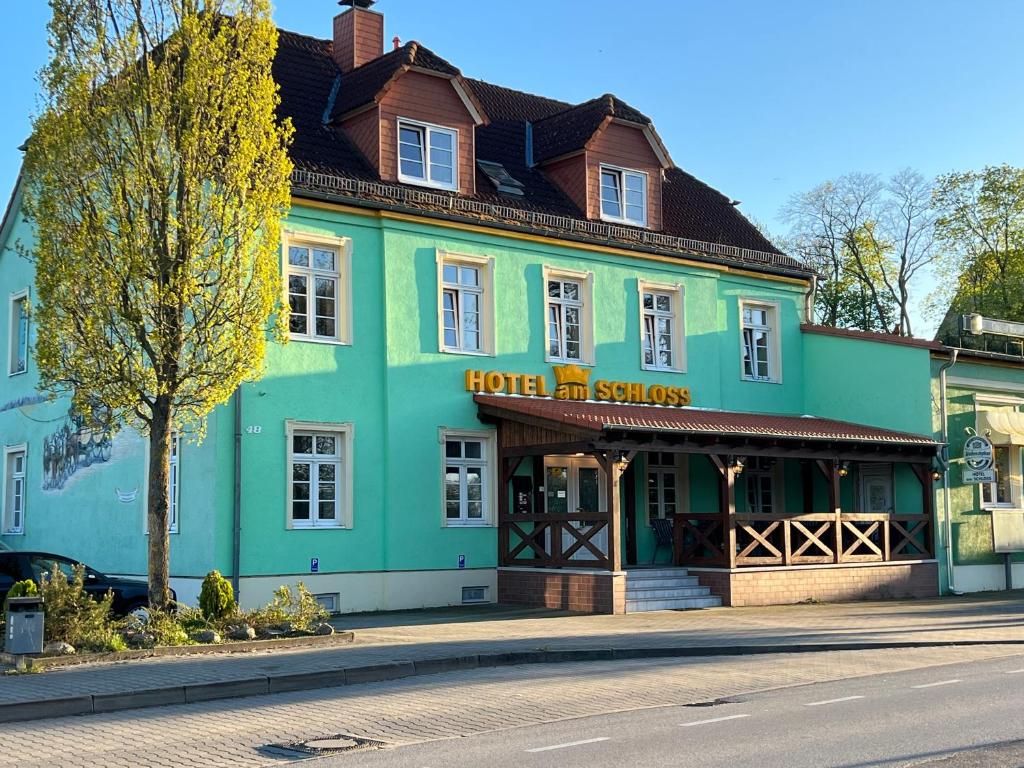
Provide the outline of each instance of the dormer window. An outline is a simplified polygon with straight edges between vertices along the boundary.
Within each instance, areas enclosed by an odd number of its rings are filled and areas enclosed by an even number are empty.
[[[606,165],[600,166],[601,216],[603,220],[641,226],[647,226],[647,174]]]
[[[452,190],[458,189],[457,166],[457,130],[408,120],[400,119],[398,125],[399,182]]]

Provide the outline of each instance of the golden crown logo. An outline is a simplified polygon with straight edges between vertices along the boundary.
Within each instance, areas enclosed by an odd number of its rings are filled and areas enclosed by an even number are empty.
[[[576,385],[587,386],[591,371],[574,364],[569,364],[562,366],[554,366],[553,369],[557,385]]]
[[[553,366],[556,382],[556,387],[553,394],[556,399],[564,399],[584,400],[589,399],[589,390],[588,383],[590,371],[574,364],[560,366]]]

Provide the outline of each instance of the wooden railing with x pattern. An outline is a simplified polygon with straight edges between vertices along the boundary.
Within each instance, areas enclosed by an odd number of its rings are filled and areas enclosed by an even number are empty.
[[[751,514],[735,515],[732,519],[734,530],[720,513],[692,513],[675,515],[675,559],[679,565],[732,567],[777,566],[834,563],[883,562],[933,558],[933,518],[928,514],[843,513],[840,517],[830,514],[760,515]],[[731,558],[729,543],[734,537],[735,543]]]
[[[575,566],[602,568],[609,568],[607,535],[599,535],[609,530],[610,512],[581,512],[570,514],[509,514],[499,518],[499,544],[500,566],[560,567]]]

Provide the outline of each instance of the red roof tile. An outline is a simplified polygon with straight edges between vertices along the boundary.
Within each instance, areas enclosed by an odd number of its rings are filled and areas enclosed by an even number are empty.
[[[711,434],[833,441],[848,441],[925,446],[938,445],[931,437],[824,418],[715,410],[686,407],[667,407],[648,405],[630,405],[589,401],[571,401],[541,398],[476,394],[473,399],[482,408],[502,411],[514,420],[516,416],[552,422],[552,426],[597,432],[610,429],[633,431],[672,432],[707,435]]]

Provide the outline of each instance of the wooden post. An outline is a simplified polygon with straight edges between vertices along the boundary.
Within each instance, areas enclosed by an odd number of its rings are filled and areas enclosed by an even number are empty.
[[[927,517],[928,525],[926,529],[924,542],[928,548],[928,556],[934,556],[934,532],[932,528],[935,519],[934,510],[934,482],[932,478],[930,466],[922,464],[910,464],[922,487],[922,514]]]
[[[623,474],[622,481],[624,497],[624,513],[626,526],[625,531],[626,564],[638,564],[637,525],[636,480],[636,467],[631,465]]]
[[[828,494],[829,512],[834,515],[835,539],[834,561],[838,564],[842,561],[843,546],[842,535],[842,516],[840,490],[840,479],[837,462],[833,461],[826,462],[819,460],[817,464],[825,476],[828,484]]]
[[[735,471],[727,459],[716,455],[709,455],[709,460],[719,473],[719,505],[723,529],[723,542],[725,551],[726,567],[735,568],[736,562],[735,476]]]
[[[609,511],[609,570],[616,572],[621,571],[621,504],[620,493],[621,465],[615,458],[612,452],[609,451],[606,470],[607,486],[607,496]]]

